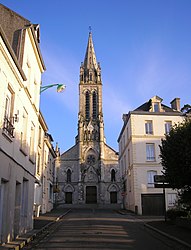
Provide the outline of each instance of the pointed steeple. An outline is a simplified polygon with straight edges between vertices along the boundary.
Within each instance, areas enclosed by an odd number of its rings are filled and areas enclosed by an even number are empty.
[[[101,84],[101,68],[99,63],[97,63],[96,57],[93,44],[92,35],[91,31],[90,30],[89,34],[87,47],[84,61],[81,65],[80,70],[80,80],[81,84],[88,83],[92,84],[93,83],[97,83]]]
[[[89,69],[96,69],[97,71],[98,66],[95,53],[93,43],[92,37],[92,33],[90,32],[89,31],[89,35],[87,47],[84,61],[84,68]]]

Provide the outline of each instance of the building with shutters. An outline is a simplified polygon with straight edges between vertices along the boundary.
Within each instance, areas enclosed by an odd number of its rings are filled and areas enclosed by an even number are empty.
[[[39,25],[33,24],[28,20],[1,4],[0,5],[0,105],[0,243],[13,241],[17,236],[27,232],[33,228],[34,201],[39,203],[42,212],[50,211],[53,206],[54,158],[57,157],[51,145],[52,137],[47,133],[48,128],[39,109],[40,96],[41,76],[45,68],[39,45],[40,41],[40,36]],[[33,191],[38,184],[39,192]],[[46,160],[43,159],[46,150]]]
[[[163,188],[155,188],[154,183],[154,175],[162,175],[162,167],[160,163],[160,152],[159,145],[161,144],[161,140],[170,130],[173,125],[183,121],[184,117],[180,111],[180,98],[175,98],[171,103],[171,107],[164,105],[161,98],[157,96],[155,96],[136,109],[128,113],[123,115],[123,119],[124,123],[118,139],[119,147],[119,164],[122,172],[124,191],[124,198],[123,203],[125,208],[139,214],[148,215],[164,215],[164,203]],[[171,189],[166,189],[166,209],[171,208],[175,205],[176,197],[176,192]]]
[[[79,92],[79,102],[78,125],[78,133],[75,139],[75,145],[57,158],[56,165],[58,173],[58,185],[59,189],[58,200],[58,204],[64,206],[68,205],[81,206],[89,204],[99,206],[111,206],[120,207],[122,198],[121,193],[122,188],[121,184],[121,180],[118,162],[118,153],[106,144],[104,133],[104,124],[102,104],[102,88],[101,69],[100,65],[97,61],[92,39],[92,33],[90,32],[84,61],[81,65],[80,69]]]

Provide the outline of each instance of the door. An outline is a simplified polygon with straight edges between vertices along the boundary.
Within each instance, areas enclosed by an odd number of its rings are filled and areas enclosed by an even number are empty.
[[[110,192],[110,203],[112,204],[117,203],[117,192]]]
[[[142,205],[142,215],[153,215],[160,216],[164,215],[164,198],[163,194],[143,194],[141,195]]]
[[[86,189],[86,204],[96,204],[97,202],[97,187],[95,186],[87,186]]]
[[[72,192],[66,192],[65,195],[65,203],[68,204],[72,204]]]
[[[15,196],[15,201],[14,218],[14,238],[16,238],[19,234],[20,225],[20,221],[21,205],[21,184],[17,182],[16,181]]]

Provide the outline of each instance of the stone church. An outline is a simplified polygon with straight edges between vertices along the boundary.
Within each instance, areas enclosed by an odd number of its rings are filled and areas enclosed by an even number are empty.
[[[79,90],[79,102],[78,125],[78,133],[75,139],[75,145],[62,154],[57,156],[56,164],[58,177],[57,179],[58,191],[57,204],[63,206],[69,206],[67,205],[78,207],[83,206],[87,206],[87,204],[95,204],[96,207],[120,207],[122,202],[122,185],[119,166],[118,163],[118,153],[106,144],[104,133],[104,127],[102,103],[102,91],[101,68],[99,63],[97,62],[92,39],[92,33],[90,32],[84,61],[81,65],[80,69]]]

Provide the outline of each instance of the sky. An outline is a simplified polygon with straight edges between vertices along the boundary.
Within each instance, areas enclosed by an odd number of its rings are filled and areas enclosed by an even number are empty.
[[[48,89],[41,94],[40,108],[48,126],[49,130],[54,139],[54,146],[57,141],[62,153],[74,145],[77,128],[79,105],[79,95],[78,91],[80,67],[81,63],[84,59],[88,40],[89,26],[91,26],[94,46],[97,59],[101,66],[102,70],[103,98],[104,130],[107,144],[118,152],[118,145],[117,140],[123,125],[122,115],[133,110],[156,95],[163,99],[163,104],[170,106],[170,102],[176,97],[180,97],[182,107],[186,104],[191,104],[191,4],[191,0],[98,0],[94,1],[84,0],[18,0],[1,0],[0,2],[32,22],[40,24],[40,47],[47,70],[42,74],[42,86],[57,83],[63,83],[67,86],[63,93],[57,93],[55,88]]]

